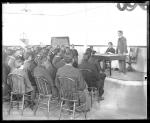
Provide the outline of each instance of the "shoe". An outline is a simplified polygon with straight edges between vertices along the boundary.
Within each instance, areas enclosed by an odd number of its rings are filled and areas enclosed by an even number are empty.
[[[114,71],[118,71],[119,69],[118,68],[114,68]]]

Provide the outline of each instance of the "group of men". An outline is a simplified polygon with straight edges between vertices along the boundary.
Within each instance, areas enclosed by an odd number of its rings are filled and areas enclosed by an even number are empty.
[[[101,67],[98,60],[93,57],[96,51],[95,52],[91,46],[91,48],[87,48],[83,56],[82,61],[79,65],[78,62],[78,51],[74,48],[73,44],[72,47],[64,47],[52,49],[52,48],[42,50],[35,55],[33,52],[25,52],[24,55],[20,56],[21,55],[20,51],[16,51],[9,59],[5,56],[3,60],[3,76],[4,74],[3,84],[4,94],[8,94],[6,92],[7,81],[7,77],[9,73],[12,73],[21,75],[25,78],[26,86],[26,93],[34,92],[32,93],[33,101],[35,98],[35,93],[37,89],[36,83],[34,77],[37,76],[41,76],[47,79],[50,88],[50,93],[51,93],[53,97],[55,97],[59,96],[59,82],[57,78],[66,76],[74,79],[77,83],[77,90],[83,91],[88,90],[88,87],[92,86],[98,89],[98,93],[99,99],[104,99],[102,96],[104,92],[104,82],[106,75],[103,71],[102,73]],[[127,52],[126,47],[126,39],[122,36],[123,32],[119,31],[118,33],[120,37],[119,36],[118,44],[116,52],[119,53],[123,54],[123,53]],[[92,76],[84,76],[81,70],[82,69],[87,69],[91,71],[92,72]],[[84,101],[88,101],[87,105],[90,105],[90,99],[88,99],[88,96],[85,92],[85,99],[82,100]],[[6,72],[6,65],[8,69],[9,67],[9,72]],[[90,79],[90,83],[89,84],[88,79]],[[110,52],[112,51],[108,49],[109,53]],[[120,60],[120,67],[121,65],[122,64]],[[87,106],[88,110],[90,107]]]

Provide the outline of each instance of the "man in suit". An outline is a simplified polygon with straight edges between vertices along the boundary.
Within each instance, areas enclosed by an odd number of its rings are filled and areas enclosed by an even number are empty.
[[[43,58],[44,60],[44,56],[42,59],[42,55],[37,61],[37,65],[34,69],[34,76],[41,76],[45,78],[48,82],[49,88],[48,86],[49,89],[48,90],[50,94],[51,92],[53,97],[57,97],[58,96],[56,87],[55,86],[54,82],[49,72],[45,67],[45,64]]]
[[[90,78],[89,76],[84,76],[84,77],[87,81],[89,85],[90,86],[94,87],[99,88],[99,97],[100,99],[104,99],[102,96],[104,92],[104,82],[106,75],[104,73],[100,73],[98,72],[96,67],[95,64],[93,64],[89,62],[88,61],[90,56],[88,55],[90,54],[84,54],[82,62],[79,66],[79,69],[89,69],[91,72]]]
[[[25,93],[27,93],[33,91],[33,88],[30,80],[29,79],[28,74],[26,70],[26,68],[25,70],[23,66],[24,60],[24,58],[19,56],[17,58],[16,56],[15,64],[16,68],[10,73],[20,75],[24,77],[25,79],[25,84],[26,82],[25,87]]]
[[[87,101],[87,105],[85,110],[89,110],[90,106],[90,101],[89,103],[90,98],[89,100],[87,93],[84,92],[87,90],[87,85],[83,78],[82,74],[81,74],[80,70],[72,66],[73,61],[73,57],[70,53],[69,55],[66,55],[64,56],[65,64],[63,67],[59,68],[56,74],[56,78],[55,82],[58,89],[60,88],[60,84],[58,78],[58,77],[62,77],[66,76],[75,80],[76,80],[77,84],[77,90],[79,91],[83,91],[84,93],[84,97],[82,97],[81,96],[80,101],[83,102]],[[75,88],[71,89],[74,90],[74,89]]]
[[[77,68],[78,66],[78,51],[75,49],[73,43],[71,46],[71,51],[73,56],[73,60],[74,60],[73,66]]]
[[[123,31],[119,30],[118,33],[119,39],[118,37],[118,42],[116,52],[118,54],[126,55],[124,54],[128,53],[127,47],[127,43],[126,39],[123,35]],[[119,68],[120,72],[125,72],[125,69],[122,69],[125,67],[123,65],[125,64],[123,63],[124,61],[119,60]]]
[[[88,62],[94,65],[95,66],[98,73],[101,72],[101,67],[99,62],[98,59],[96,59],[93,55],[95,54],[91,54],[91,56],[89,53],[89,57]]]

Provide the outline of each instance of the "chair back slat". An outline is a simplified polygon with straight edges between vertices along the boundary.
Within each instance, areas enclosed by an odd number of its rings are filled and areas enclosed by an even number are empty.
[[[8,77],[7,82],[10,86],[11,92],[14,92],[20,94],[24,94],[26,92],[25,83],[25,78],[23,76],[15,74],[9,74]]]
[[[137,61],[138,52],[138,48],[130,48],[129,57],[130,55],[131,61],[132,63],[136,63]]]
[[[52,94],[51,93],[51,87],[49,85],[47,80],[43,77],[35,77],[36,82],[39,94],[46,95]],[[49,89],[49,87],[50,87],[50,88]]]
[[[76,80],[73,79],[68,77],[58,77],[60,84],[60,97],[68,100],[77,100],[78,98],[77,88],[77,84]]]

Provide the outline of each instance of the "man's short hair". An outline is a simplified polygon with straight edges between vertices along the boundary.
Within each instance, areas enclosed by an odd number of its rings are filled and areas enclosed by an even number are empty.
[[[123,34],[123,31],[121,30],[117,31],[122,34]]]
[[[72,54],[65,54],[64,57],[64,61],[67,63],[71,63],[73,59],[73,58]]]
[[[112,44],[114,43],[110,42],[107,44],[114,45]]]

